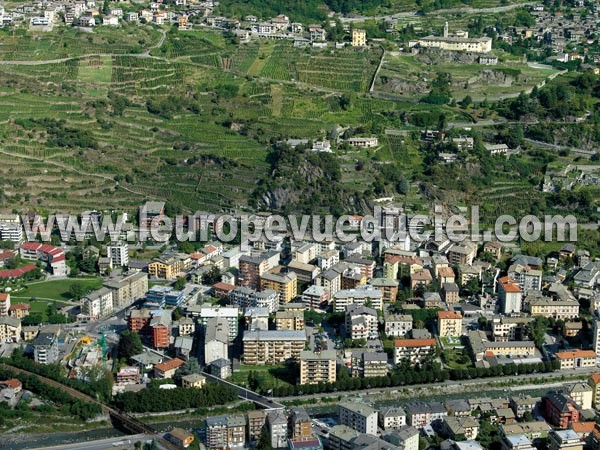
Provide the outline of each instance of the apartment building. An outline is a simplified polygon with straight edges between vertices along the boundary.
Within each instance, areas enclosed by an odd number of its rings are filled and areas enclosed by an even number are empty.
[[[541,316],[549,318],[552,317],[556,319],[572,319],[578,317],[580,306],[578,301],[574,299],[572,300],[564,299],[566,300],[553,300],[552,298],[544,297],[540,297],[530,301],[528,308],[532,316]]]
[[[275,315],[275,320],[276,330],[305,330],[304,315],[304,311],[288,310],[283,310],[281,311],[277,311]]]
[[[362,403],[347,401],[339,404],[339,417],[340,423],[360,433],[364,433],[373,435],[377,435],[378,413],[375,409]]]
[[[421,363],[436,349],[436,339],[399,339],[394,342],[394,362],[396,365],[400,364],[403,360],[407,360],[412,364]]]
[[[537,403],[541,399],[532,397],[528,395],[525,395],[517,397],[511,397],[509,401],[509,405],[512,410],[517,418],[522,418],[527,412],[531,413],[534,409]]]
[[[548,440],[548,450],[583,450],[584,444],[578,433],[570,429],[565,430],[554,430],[549,433]]]
[[[102,285],[112,291],[113,303],[113,307],[115,310],[119,310],[131,305],[135,301],[141,298],[143,298],[148,290],[148,274],[141,272],[129,272],[123,276],[113,277],[110,278]]]
[[[234,447],[243,447],[246,441],[246,418],[241,415],[233,415],[229,416],[217,416],[207,417],[204,424],[205,432],[205,443],[208,448],[215,449],[226,449]]]
[[[155,259],[148,264],[148,272],[151,277],[161,279],[171,280],[175,278],[184,271],[184,260],[177,255],[167,254]]]
[[[169,347],[171,334],[171,315],[170,311],[166,311],[161,314],[156,314],[152,316],[149,324],[151,340],[153,347],[160,349]]]
[[[300,331],[294,331],[284,330],[282,331],[272,330],[266,331],[249,331],[245,332],[242,340],[243,344],[243,359],[245,364],[253,365],[277,364],[284,363],[290,359],[299,360],[301,352],[303,351],[306,343],[306,334],[304,330]]]
[[[360,272],[367,280],[372,280],[376,266],[376,262],[374,260],[368,259],[356,254],[352,254],[343,261],[359,268]]]
[[[477,252],[477,247],[475,244],[468,242],[454,243],[449,249],[446,256],[450,265],[454,265],[463,264],[470,265],[472,264]]]
[[[306,305],[307,308],[312,309],[321,309],[326,307],[329,301],[329,297],[328,292],[324,287],[315,285],[311,285],[302,293],[301,297],[302,303]]]
[[[295,272],[289,272],[282,266],[278,266],[268,272],[260,276],[260,289],[263,290],[269,289],[275,291],[278,295],[279,304],[283,304],[288,303],[297,296],[297,276]]]
[[[591,409],[593,404],[593,389],[587,383],[583,382],[578,382],[573,384],[566,387],[566,391],[570,397],[576,404],[581,410]]]
[[[270,314],[276,312],[279,307],[279,293],[271,289],[266,289],[261,291],[257,291],[248,287],[239,286],[230,292],[229,296],[231,304],[239,306],[241,308],[267,308]]]
[[[386,430],[395,429],[399,429],[407,425],[406,418],[406,414],[405,410],[400,407],[385,407],[380,410],[378,415],[379,425],[382,429]]]
[[[362,29],[353,29],[352,32],[352,46],[355,47],[362,47],[366,46],[366,31]]]
[[[530,326],[534,319],[533,318],[519,317],[496,317],[492,319],[492,337],[494,341],[501,342],[527,340],[530,336]]]
[[[292,253],[292,259],[301,263],[307,264],[316,259],[320,252],[320,248],[318,244],[314,243],[304,243],[295,249]]]
[[[352,304],[345,307],[345,324],[346,334],[352,339],[370,339],[377,337],[378,325],[378,313],[373,309],[365,306]]]
[[[317,353],[310,351],[301,351],[300,356],[300,384],[313,384],[321,382],[325,383],[327,382],[331,383],[336,381],[336,353],[332,350],[326,350]]]
[[[298,282],[312,283],[320,275],[321,271],[316,265],[307,264],[292,260],[287,266],[287,270],[296,274],[297,280]]]
[[[260,288],[260,279],[263,274],[275,267],[279,264],[280,254],[277,252],[268,252],[258,256],[241,255],[239,259],[239,271],[238,284],[241,286],[248,287],[257,290]]]
[[[522,305],[522,293],[521,289],[514,279],[507,277],[498,279],[498,294],[501,306],[501,312],[504,314],[521,313]]]
[[[373,288],[380,290],[382,293],[383,301],[389,303],[395,303],[397,298],[398,288],[398,284],[395,280],[387,278],[373,278],[370,283]]]
[[[508,356],[531,357],[535,355],[535,343],[532,341],[503,341],[497,342],[488,340],[486,333],[480,330],[468,331],[469,346],[472,354],[475,360],[479,361],[483,360],[485,356],[492,353],[496,356]]]
[[[267,415],[265,410],[252,410],[247,412],[247,422],[248,440],[251,445],[256,443],[259,441],[266,423]]]
[[[81,299],[81,314],[89,318],[96,319],[112,312],[113,310],[113,291],[106,287],[103,287],[88,294]]]
[[[365,285],[354,289],[339,290],[333,297],[334,305],[334,312],[345,312],[345,308],[349,305],[363,305],[361,306],[370,305],[372,309],[382,310],[383,306],[383,295],[381,291]]]
[[[267,423],[268,429],[271,439],[271,445],[274,449],[286,447],[287,446],[288,430],[288,419],[283,410],[271,410],[267,412]]]
[[[521,290],[525,295],[530,291],[541,291],[542,285],[543,271],[540,269],[522,265],[520,264],[512,264],[508,269],[507,274],[510,278],[514,279],[521,289]]]
[[[444,418],[442,427],[443,433],[451,439],[458,440],[472,440],[476,439],[479,431],[479,422],[474,418],[470,416],[462,417],[449,416]]]
[[[427,403],[423,402],[411,402],[406,405],[407,421],[410,425],[416,428],[421,429],[437,421],[441,421],[448,416],[448,412],[442,403],[438,402],[431,402]]]
[[[110,244],[107,248],[107,252],[108,256],[111,260],[113,267],[118,266],[125,266],[125,267],[129,265],[129,248],[128,243],[124,242],[116,242]]]
[[[9,313],[11,305],[11,298],[10,293],[0,293],[0,317],[4,317],[9,315]]]
[[[9,316],[17,319],[21,320],[28,316],[29,315],[30,305],[26,303],[15,303],[17,304],[12,304],[9,308]]]
[[[440,337],[450,337],[457,338],[462,335],[462,316],[459,312],[445,311],[438,311],[437,315],[438,319],[438,332]]]
[[[33,346],[34,362],[41,364],[48,364],[57,363],[59,355],[58,338],[61,330],[60,326],[51,325],[42,328],[34,340],[32,346]]]
[[[457,284],[453,282],[448,283],[444,283],[442,286],[442,297],[444,301],[449,304],[459,303],[460,299],[459,292],[459,288]]]
[[[403,337],[412,330],[413,326],[413,320],[411,315],[392,314],[386,313],[384,316],[384,329],[386,336],[391,337]]]
[[[600,373],[594,373],[589,376],[588,380],[588,384],[591,386],[593,391],[592,394],[593,407],[596,409],[600,409]]]
[[[580,413],[574,401],[562,393],[552,391],[545,395],[542,400],[542,409],[544,417],[553,425],[563,429],[568,428],[572,423],[580,421]]]
[[[388,375],[389,370],[387,353],[382,352],[359,350],[353,350],[351,356],[351,373],[352,377],[360,377],[364,378],[377,377],[384,377]]]
[[[204,348],[204,354],[205,364],[208,365],[214,361],[220,359],[228,359],[229,331],[229,325],[227,319],[224,317],[214,317],[207,320],[205,329]]]
[[[313,437],[312,428],[312,421],[304,407],[298,406],[300,407],[292,407],[289,420],[290,438],[296,440],[305,440]]]
[[[0,318],[0,343],[10,342],[14,343],[18,343],[21,339],[21,333],[22,329],[21,324],[21,320],[13,317],[5,316]]]
[[[238,334],[238,327],[240,311],[238,307],[228,307],[216,306],[206,303],[201,305],[194,305],[187,308],[187,315],[197,320],[198,324],[202,327],[206,326],[209,319],[221,317],[227,320],[229,327],[229,335],[230,341],[234,341]]]

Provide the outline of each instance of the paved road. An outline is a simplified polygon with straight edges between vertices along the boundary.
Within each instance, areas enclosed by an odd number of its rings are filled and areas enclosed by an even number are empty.
[[[255,392],[227,381],[205,372],[202,372],[202,375],[206,377],[208,380],[235,387],[238,389],[238,394],[239,398],[248,400],[253,402],[262,407],[269,409],[277,409],[284,408],[285,406],[267,397],[260,395]]]
[[[484,387],[492,383],[500,382],[509,383],[517,383],[526,380],[533,380],[546,379],[554,381],[561,376],[587,375],[598,371],[597,367],[574,370],[573,369],[563,370],[547,373],[523,375],[494,377],[488,378],[480,378],[469,380],[459,380],[453,381],[449,380],[444,382],[423,384],[408,385],[382,388],[375,388],[366,390],[324,393],[308,395],[303,395],[301,399],[314,398],[350,396],[354,396],[367,394],[372,395],[393,392],[402,389],[412,389],[441,387],[454,385],[473,386],[480,386]],[[301,397],[293,396],[295,397],[285,397],[275,398],[276,401],[290,401],[297,400]]]
[[[122,436],[85,442],[80,442],[72,444],[63,444],[54,446],[42,447],[37,447],[31,450],[42,450],[40,449],[49,450],[104,450],[110,448],[124,449],[125,448],[129,449],[134,447],[135,442],[140,441],[145,442],[153,439],[153,436],[142,434],[136,434],[138,435]]]
[[[470,7],[447,9],[442,9],[433,11],[429,14],[438,15],[448,13],[461,13],[472,14],[493,13],[509,11],[516,8],[537,4],[539,2],[524,2],[526,3],[521,3],[489,8],[474,8]],[[417,16],[419,12],[415,11],[408,11],[388,15],[370,16],[360,16],[356,15],[339,18],[342,23],[363,22],[366,20],[384,20],[405,18]]]

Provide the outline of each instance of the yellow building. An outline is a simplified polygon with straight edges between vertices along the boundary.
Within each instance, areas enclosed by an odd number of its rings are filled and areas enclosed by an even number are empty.
[[[453,312],[449,311],[438,311],[438,331],[440,337],[460,337],[462,334],[462,317],[460,313]]]
[[[352,46],[355,47],[362,47],[366,46],[366,31],[362,29],[356,29],[352,30]]]
[[[280,330],[267,330],[265,331],[245,331],[243,338],[243,360],[244,364],[254,365],[281,364],[286,362],[291,359],[299,360],[301,352],[303,351],[306,344],[306,334],[304,330],[300,331]]]
[[[194,373],[181,377],[182,388],[200,388],[204,387],[206,383],[206,379],[201,374]]]
[[[276,330],[304,330],[305,326],[304,321],[304,311],[285,310],[283,311],[277,311],[275,316]]]
[[[592,395],[593,405],[595,409],[600,409],[600,373],[594,373],[589,376],[588,382],[591,387],[593,391]]]
[[[271,289],[278,293],[279,297],[279,303],[282,304],[288,303],[297,296],[297,275],[293,272],[283,272],[283,267],[279,266],[260,276],[260,288],[262,292],[267,289]]]
[[[162,257],[153,261],[148,264],[148,272],[150,276],[161,279],[173,279],[184,270],[184,263],[181,259],[174,256]]]
[[[313,384],[321,382],[326,383],[332,383],[336,381],[336,353],[332,350],[328,350],[317,353],[309,351],[302,351],[300,355],[300,384]]]

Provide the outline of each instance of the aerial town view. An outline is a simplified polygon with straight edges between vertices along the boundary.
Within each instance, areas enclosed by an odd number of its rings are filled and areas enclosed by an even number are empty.
[[[0,450],[99,450],[600,450],[600,0],[0,0]]]

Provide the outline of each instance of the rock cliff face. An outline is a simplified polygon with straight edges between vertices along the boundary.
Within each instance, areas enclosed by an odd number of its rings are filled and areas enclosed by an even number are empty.
[[[482,69],[479,76],[471,78],[468,83],[470,85],[485,85],[506,86],[510,86],[516,81],[513,76],[503,72],[503,71],[491,69]]]
[[[469,52],[460,52],[429,48],[421,48],[415,58],[419,61],[429,65],[436,65],[450,63],[460,64],[464,65],[477,63],[480,55],[481,54]]]

